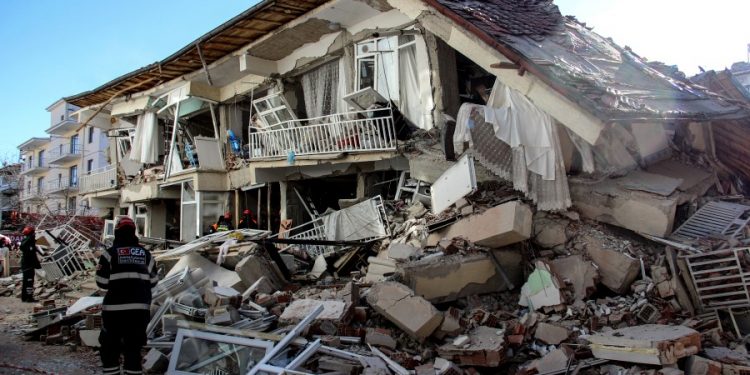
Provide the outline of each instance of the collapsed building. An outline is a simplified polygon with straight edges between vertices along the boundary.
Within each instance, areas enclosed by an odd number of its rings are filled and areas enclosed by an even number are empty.
[[[736,165],[723,158],[717,128],[749,119],[747,107],[678,76],[599,35],[572,17],[563,17],[550,1],[356,0],[312,1],[263,1],[168,57],[64,101],[80,108],[78,122],[108,132],[114,168],[88,177],[102,180],[101,188],[89,194],[90,205],[133,216],[141,236],[184,244],[156,254],[166,273],[157,294],[148,360],[174,373],[211,366],[231,352],[210,356],[186,349],[185,340],[215,341],[250,347],[254,372],[280,373],[297,371],[318,352],[317,370],[350,373],[460,373],[466,369],[508,366],[525,373],[565,373],[575,358],[582,367],[616,361],[669,367],[702,351],[700,325],[719,318],[687,318],[722,307],[750,307],[741,261],[725,267],[736,284],[718,285],[711,263],[725,265],[745,256],[721,246],[743,240],[749,209],[740,198],[720,199],[743,192],[749,174],[734,174]],[[207,234],[215,219],[229,210],[235,225],[246,208],[256,215],[257,229]],[[307,325],[328,341],[313,341],[283,366],[268,361],[295,341]],[[362,336],[371,347],[368,355],[339,350],[343,342],[360,343]],[[264,333],[277,317],[281,325],[296,325],[286,336]],[[577,350],[557,344],[587,338],[589,357]],[[289,282],[315,284],[293,294],[287,287]],[[372,326],[403,331],[397,341]],[[685,318],[684,325],[668,326],[677,316]],[[601,330],[607,324],[623,332]],[[422,352],[418,345],[436,344]]]

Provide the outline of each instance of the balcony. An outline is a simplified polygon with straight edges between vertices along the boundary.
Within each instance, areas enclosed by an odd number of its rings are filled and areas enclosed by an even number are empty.
[[[78,190],[78,181],[71,181],[68,179],[62,179],[60,180],[48,182],[46,188],[45,193],[51,195],[55,195],[64,194]]]
[[[34,200],[40,200],[44,199],[46,195],[44,190],[37,188],[32,188],[30,189],[24,189],[19,192],[19,198],[21,201]]]
[[[107,166],[107,167],[96,170],[88,174],[81,176],[79,190],[80,193],[89,193],[117,188],[117,169],[113,166]]]
[[[75,120],[71,118],[66,118],[53,125],[45,131],[49,134],[59,135],[63,136],[75,130],[79,127],[79,123]]]
[[[18,189],[18,182],[16,181],[9,182],[7,181],[3,181],[1,182],[0,183],[0,193],[7,195],[11,195],[15,194]]]
[[[260,129],[256,132],[251,132],[249,138],[249,160],[273,159],[325,154],[375,152],[382,151],[395,151],[397,144],[393,118],[391,110],[387,108],[329,115],[315,118],[290,120],[277,125],[270,129]]]
[[[45,159],[40,159],[42,160],[37,159],[30,163],[24,163],[21,171],[21,175],[25,175],[32,176],[41,174],[49,170],[49,165]]]
[[[63,164],[68,162],[77,160],[81,158],[82,148],[80,144],[64,144],[58,146],[58,147],[49,151],[48,156],[49,164]]]

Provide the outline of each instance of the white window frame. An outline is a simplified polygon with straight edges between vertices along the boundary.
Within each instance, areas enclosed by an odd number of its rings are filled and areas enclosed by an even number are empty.
[[[279,112],[286,111],[289,116],[292,120],[296,120],[297,118],[296,114],[292,111],[286,99],[283,94],[279,92],[280,93],[274,93],[252,101],[253,109],[262,123],[268,128],[277,127],[290,120],[283,119],[278,115]],[[274,106],[271,104],[273,99],[278,98],[282,101],[282,105]],[[259,107],[261,103],[265,104],[266,111],[261,111]],[[276,121],[272,123],[267,121],[266,117],[270,117]]]
[[[374,66],[373,89],[379,93],[388,100],[400,101],[399,53],[401,49],[416,45],[417,41],[416,35],[411,41],[399,45],[399,35],[385,37],[371,38],[355,44],[355,91],[363,90],[366,87],[360,87],[360,61],[370,59],[374,59]],[[387,74],[382,56],[384,52],[393,53],[393,60],[396,79],[392,82],[388,82],[386,87],[381,87],[382,84],[379,78],[381,74],[387,78]],[[378,44],[383,40],[390,40],[389,45],[393,50],[378,50]],[[375,50],[362,51],[362,47],[367,44],[372,44],[375,48]],[[396,97],[393,97],[389,91],[395,93]],[[389,87],[394,84],[396,87]],[[413,34],[404,34],[408,36]]]

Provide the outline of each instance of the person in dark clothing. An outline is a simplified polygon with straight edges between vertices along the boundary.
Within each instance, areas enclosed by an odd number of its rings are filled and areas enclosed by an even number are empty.
[[[41,265],[37,256],[37,249],[35,241],[35,229],[31,226],[26,226],[21,233],[25,236],[22,241],[20,246],[21,254],[22,286],[21,300],[24,302],[36,302],[33,298],[35,270],[37,269],[41,269]]]
[[[234,229],[232,224],[231,223],[231,213],[227,212],[222,216],[220,216],[217,222],[213,227],[214,227],[214,232],[218,232],[231,230]]]
[[[147,341],[146,329],[150,320],[151,290],[158,282],[157,270],[150,252],[139,245],[135,232],[135,223],[128,217],[121,217],[115,228],[113,246],[101,255],[96,272],[96,284],[107,291],[102,306],[102,328],[99,338],[101,346],[100,352],[104,375],[120,374],[120,354],[124,357],[124,374],[142,374],[142,349]]]
[[[238,229],[258,229],[257,220],[253,216],[252,210],[245,209],[238,225]]]

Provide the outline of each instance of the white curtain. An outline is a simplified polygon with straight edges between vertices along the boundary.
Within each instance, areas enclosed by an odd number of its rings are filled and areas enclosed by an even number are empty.
[[[325,64],[317,68],[306,73],[302,77],[302,85],[304,94],[305,106],[308,118],[318,117],[331,114],[336,112],[338,105],[339,65],[338,61],[334,61]]]
[[[555,160],[556,155],[552,140],[552,118],[533,104],[522,94],[496,80],[485,110],[485,121],[494,125],[496,137],[515,149],[523,147],[525,161],[529,170],[541,176],[545,180],[555,180]]]
[[[157,118],[155,112],[146,112],[138,117],[135,133],[130,155],[130,159],[142,163],[156,163],[158,158],[159,143]]]
[[[421,99],[416,56],[416,45],[411,46],[399,49],[399,70],[400,104],[399,109],[413,124],[420,128],[425,128],[424,119],[424,106]]]

